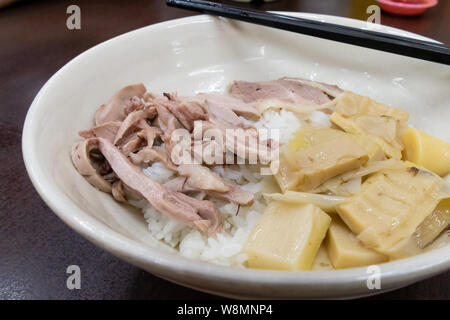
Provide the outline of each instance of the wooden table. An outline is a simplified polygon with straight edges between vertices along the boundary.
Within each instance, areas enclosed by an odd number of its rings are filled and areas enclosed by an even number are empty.
[[[155,277],[108,254],[74,232],[55,216],[40,198],[32,186],[24,168],[21,151],[21,131],[27,110],[37,92],[50,76],[76,55],[101,42],[128,31],[155,23],[191,14],[177,9],[167,8],[162,0],[129,0],[29,1],[20,2],[0,10],[0,223],[0,299],[7,299],[189,299],[198,298],[205,299],[218,298],[213,296],[181,287]],[[367,19],[366,8],[375,1],[352,0],[304,0],[300,1],[286,0],[262,5],[255,4],[244,5],[269,10],[302,11],[337,15],[362,19]],[[441,0],[439,6],[418,17],[402,18],[386,14],[382,14],[382,23],[415,32],[450,44],[450,33],[446,19],[450,18],[450,1]],[[392,299],[450,299],[450,272],[396,291],[381,295],[375,298]],[[66,7],[73,3],[81,7],[82,30],[70,31],[66,28]],[[73,264],[80,265],[82,272],[82,289],[71,291],[66,288],[66,267]]]

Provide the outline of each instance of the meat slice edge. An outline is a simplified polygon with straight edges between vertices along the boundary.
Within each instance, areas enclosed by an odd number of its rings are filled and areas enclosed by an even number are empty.
[[[105,139],[99,138],[99,148],[104,157],[107,159],[113,170],[117,175],[127,186],[140,193],[153,206],[158,210],[169,215],[178,220],[186,223],[191,226],[195,227],[213,234],[222,230],[222,218],[212,202],[194,199],[181,193],[171,191],[162,185],[153,181],[142,172],[139,168],[134,165],[113,145]]]
[[[146,92],[146,87],[142,84],[129,85],[120,90],[112,97],[108,103],[101,106],[98,109],[95,113],[94,117],[96,125],[99,125],[111,121],[123,121],[128,113],[140,108],[144,108],[144,104],[140,101],[144,96]]]

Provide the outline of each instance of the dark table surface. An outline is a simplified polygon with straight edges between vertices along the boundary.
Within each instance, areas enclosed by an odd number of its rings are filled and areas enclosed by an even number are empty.
[[[140,27],[191,14],[182,10],[167,8],[163,0],[111,0],[31,1],[20,2],[0,10],[0,224],[0,299],[213,299],[217,297],[188,289],[160,279],[120,260],[95,246],[74,232],[53,214],[40,198],[31,184],[24,167],[21,151],[21,133],[26,112],[37,92],[50,76],[76,55],[95,45],[112,37]],[[450,1],[441,0],[439,6],[418,17],[403,18],[382,13],[381,23],[425,35],[450,44]],[[286,0],[265,4],[243,5],[269,10],[301,11],[337,15],[367,20],[366,8],[375,1],[351,0]],[[450,272],[443,274],[399,290],[374,297],[386,299],[450,299]],[[82,284],[80,290],[69,291],[66,286],[66,267],[73,264],[79,265],[82,271]],[[66,9],[71,3],[81,7],[81,30],[69,31],[66,27]]]

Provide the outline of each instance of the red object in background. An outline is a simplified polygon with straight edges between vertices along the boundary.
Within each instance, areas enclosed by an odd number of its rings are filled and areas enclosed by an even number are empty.
[[[434,6],[438,4],[438,0],[378,0],[379,3],[382,9],[390,13],[401,15],[406,15],[410,16],[417,15],[423,13],[427,9]]]

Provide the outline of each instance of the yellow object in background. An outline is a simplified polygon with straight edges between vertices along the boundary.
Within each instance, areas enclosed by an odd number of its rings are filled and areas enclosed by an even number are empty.
[[[404,156],[405,160],[412,162],[419,166],[421,166],[441,176],[443,176],[450,173],[450,144],[415,128],[408,127],[404,132],[403,139],[405,147]]]
[[[275,201],[268,205],[259,224],[253,231],[249,237],[243,251],[248,255],[248,263],[250,268],[263,269],[296,271],[297,270],[310,270],[320,246],[325,236],[330,223],[331,219],[326,213],[316,206],[311,204],[292,204]]]
[[[388,257],[373,250],[365,247],[342,221],[341,219],[335,216],[328,230],[328,236],[326,240],[326,246],[329,258],[334,268],[339,269],[357,267],[381,263],[387,261]]]

